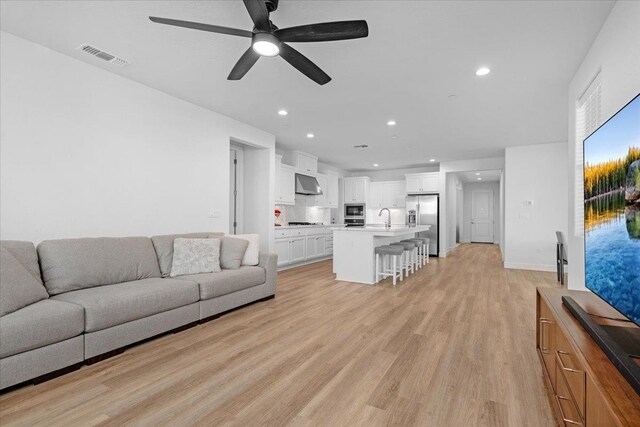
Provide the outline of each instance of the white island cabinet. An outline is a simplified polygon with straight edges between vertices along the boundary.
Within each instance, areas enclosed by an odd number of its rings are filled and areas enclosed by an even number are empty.
[[[374,248],[414,237],[417,233],[429,230],[429,225],[412,227],[404,226],[393,226],[387,230],[384,226],[353,227],[333,230],[333,269],[337,280],[371,284],[375,284],[375,257]]]

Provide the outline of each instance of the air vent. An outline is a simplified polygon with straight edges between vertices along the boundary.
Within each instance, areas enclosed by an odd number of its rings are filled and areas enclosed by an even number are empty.
[[[128,65],[130,63],[125,60],[88,44],[84,44],[80,46],[79,45],[78,50],[86,53],[110,63],[120,66]]]
[[[365,144],[362,144],[358,145],[354,145],[353,148],[358,149],[365,149],[369,147],[369,146]]]

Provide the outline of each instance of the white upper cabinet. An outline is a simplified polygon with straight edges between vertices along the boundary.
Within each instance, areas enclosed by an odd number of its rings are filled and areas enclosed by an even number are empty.
[[[337,208],[339,201],[339,176],[334,173],[327,173],[327,206],[331,208]]]
[[[293,205],[295,202],[295,170],[289,166],[282,164],[282,157],[276,154],[275,171],[275,203],[283,205]]]
[[[338,175],[332,172],[328,172],[327,174],[316,174],[315,176],[324,194],[316,196],[311,196],[313,206],[321,207],[334,208],[338,208],[339,192],[339,179]]]
[[[314,196],[314,200],[313,204],[316,206],[322,207],[327,205],[328,188],[327,187],[328,180],[327,175],[321,174],[314,175],[315,176],[321,189],[323,194]]]
[[[367,203],[367,199],[369,195],[369,189],[370,179],[367,177],[352,177],[343,179],[344,195],[344,203]]]
[[[389,181],[387,182],[373,182],[370,184],[371,190],[370,200],[367,207],[376,209],[381,208],[401,208],[405,207],[405,199],[406,193],[404,181]]]
[[[406,192],[411,194],[420,193],[439,193],[439,172],[430,172],[432,173],[412,174],[406,174]]]
[[[317,157],[310,154],[305,153],[297,151],[293,151],[285,154],[285,161],[290,164],[303,173],[314,175],[317,173]]]

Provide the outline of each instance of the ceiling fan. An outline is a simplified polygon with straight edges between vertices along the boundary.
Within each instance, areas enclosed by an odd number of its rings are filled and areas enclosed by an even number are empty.
[[[239,80],[248,72],[261,56],[274,56],[279,55],[294,67],[318,84],[323,85],[329,82],[331,78],[315,64],[285,42],[315,42],[343,40],[368,37],[368,24],[363,20],[329,22],[305,25],[281,29],[277,28],[270,20],[270,13],[276,10],[279,0],[242,0],[254,24],[252,31],[194,22],[155,17],[148,17],[152,22],[210,32],[252,38],[252,44],[239,59],[228,76],[228,80]]]

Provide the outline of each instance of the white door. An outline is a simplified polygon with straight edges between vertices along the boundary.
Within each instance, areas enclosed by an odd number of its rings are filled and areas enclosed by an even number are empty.
[[[471,242],[493,243],[494,239],[493,220],[494,215],[493,210],[493,190],[472,190],[472,199],[471,232]]]
[[[278,260],[277,262],[278,266],[287,265],[290,261],[290,243],[289,238],[285,240],[275,240],[275,250],[278,256]]]

